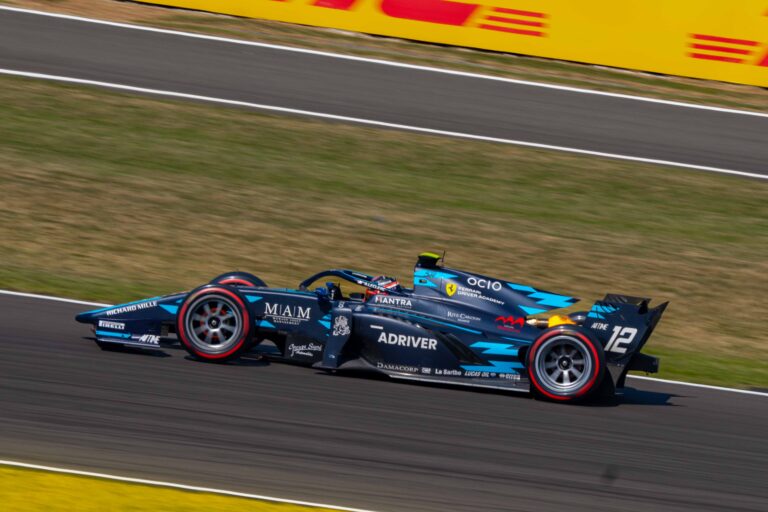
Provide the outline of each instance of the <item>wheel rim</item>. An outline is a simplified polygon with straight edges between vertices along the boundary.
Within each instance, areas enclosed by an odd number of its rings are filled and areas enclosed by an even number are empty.
[[[548,388],[558,393],[565,394],[580,389],[590,378],[593,366],[593,362],[586,344],[580,340],[570,336],[563,335],[554,337],[544,342],[536,354],[535,359],[536,372],[542,384]]]
[[[218,354],[230,350],[238,341],[242,333],[242,315],[234,302],[227,298],[220,296],[207,296],[198,299],[190,305],[185,321],[185,329],[190,343],[198,350],[207,354]]]

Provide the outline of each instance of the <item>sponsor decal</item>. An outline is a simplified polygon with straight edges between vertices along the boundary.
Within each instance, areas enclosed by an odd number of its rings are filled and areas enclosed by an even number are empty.
[[[412,302],[409,298],[396,297],[384,295],[374,295],[374,302],[378,304],[384,304],[398,307],[403,308],[412,308]]]
[[[281,304],[274,304],[267,302],[265,305],[265,315],[271,317],[274,322],[289,325],[298,325],[311,319],[310,308],[293,305]]]
[[[446,294],[450,297],[452,297],[457,291],[458,286],[454,283],[450,283],[446,284]]]
[[[464,296],[493,303],[504,306],[505,302],[496,298],[485,295],[480,291],[476,289],[459,286],[458,285],[456,293],[460,296]]]
[[[412,336],[406,335],[382,332],[378,338],[378,342],[391,345],[395,345],[426,350],[437,350],[437,340],[433,338]]]
[[[511,373],[507,373],[503,372],[502,373],[483,371],[469,370],[464,372],[464,377],[485,378],[495,378],[513,381],[520,381],[520,375]]]
[[[103,320],[99,320],[98,323],[98,327],[102,327],[115,330],[124,330],[125,328],[125,324],[123,323]]]
[[[310,357],[314,357],[314,353],[320,352],[324,349],[321,345],[313,343],[299,345],[291,344],[287,347],[291,357],[300,356]]]
[[[115,315],[153,308],[157,306],[157,301],[153,300],[151,301],[141,302],[139,303],[131,304],[106,311],[105,313],[107,316],[111,316]]]
[[[728,37],[711,34],[691,34],[688,44],[689,51],[687,55],[689,58],[733,64],[742,64],[768,67],[768,53],[762,54],[760,41],[748,39]]]
[[[497,328],[501,330],[513,332],[518,332],[525,325],[525,321],[524,317],[515,317],[510,315],[505,317],[503,316],[498,316],[495,320]]]
[[[435,369],[435,375],[458,377],[459,377],[463,375],[461,371],[460,370],[452,369]]]
[[[151,334],[145,334],[137,336],[133,336],[132,339],[140,343],[151,345],[159,345],[160,336]]]
[[[596,322],[592,324],[591,323],[590,328],[598,330],[606,331],[608,328],[608,324],[606,323]]]
[[[496,291],[501,291],[503,285],[498,281],[494,281],[476,277],[472,276],[467,279],[467,283],[471,286],[483,289],[491,290]]]
[[[419,373],[419,368],[414,366],[403,365],[386,363],[377,363],[377,368],[385,370],[401,372],[415,373]]]
[[[481,321],[480,317],[463,313],[459,313],[450,311],[447,312],[447,317],[461,323],[470,323],[474,321]]]
[[[346,336],[350,334],[351,330],[348,321],[347,317],[341,316],[337,316],[334,320],[332,335],[335,336]]]
[[[421,370],[421,372],[422,374],[431,375],[432,371],[432,369],[430,368],[426,368],[422,367]]]

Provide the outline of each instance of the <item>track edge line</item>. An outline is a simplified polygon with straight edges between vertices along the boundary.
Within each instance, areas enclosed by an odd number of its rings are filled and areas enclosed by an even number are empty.
[[[383,128],[391,128],[420,133],[519,146],[620,160],[688,169],[764,180],[768,180],[768,175],[701,165],[620,154],[541,143],[422,127],[313,111],[220,98],[107,82],[33,72],[0,68],[0,74],[5,75],[68,83],[175,98],[263,110],[269,112],[276,112],[358,124]]]

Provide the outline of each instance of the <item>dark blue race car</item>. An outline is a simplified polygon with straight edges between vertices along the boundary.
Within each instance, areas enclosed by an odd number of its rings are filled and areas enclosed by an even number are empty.
[[[297,289],[269,288],[260,278],[244,272],[228,272],[189,292],[177,293],[80,313],[76,321],[93,325],[97,343],[104,348],[122,345],[161,349],[167,344],[180,343],[194,358],[221,363],[253,350],[272,359],[304,364],[327,371],[361,370],[385,374],[393,378],[530,392],[536,396],[561,401],[575,401],[596,393],[608,394],[623,386],[627,370],[658,371],[658,359],[640,353],[668,303],[650,309],[650,299],[608,294],[588,311],[542,317],[545,312],[574,305],[579,299],[440,265],[441,256],[431,253],[420,254],[414,272],[413,288],[405,288],[392,278],[339,269],[323,271],[303,281]],[[340,283],[346,281],[363,292],[345,295]],[[315,282],[323,285],[310,290]]]

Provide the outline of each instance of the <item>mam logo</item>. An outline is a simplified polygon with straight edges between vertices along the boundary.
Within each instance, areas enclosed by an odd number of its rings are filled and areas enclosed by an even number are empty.
[[[302,322],[310,320],[310,308],[298,306],[278,304],[272,304],[267,302],[265,305],[265,315],[270,316],[276,323],[280,323],[292,325],[297,325]]]
[[[497,328],[506,331],[512,331],[517,332],[525,325],[525,321],[523,317],[505,316],[499,316],[495,319]]]
[[[452,297],[457,291],[457,285],[454,283],[448,283],[445,288],[446,292],[446,294],[450,297]]]

